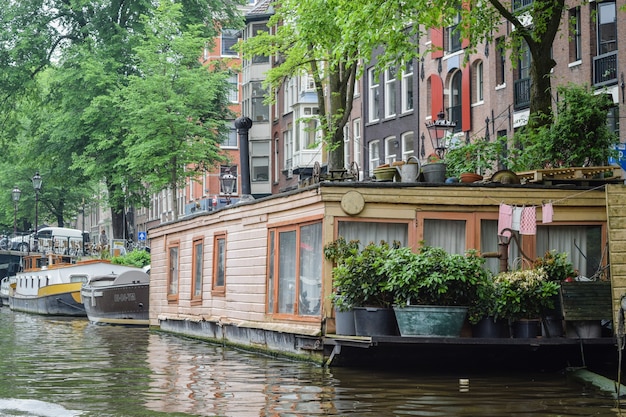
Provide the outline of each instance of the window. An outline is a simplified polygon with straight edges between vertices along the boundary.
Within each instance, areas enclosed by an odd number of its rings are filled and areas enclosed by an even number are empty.
[[[226,174],[229,173],[233,175],[237,178],[238,178],[237,166],[235,165],[221,165],[220,168],[220,177],[221,177]],[[233,195],[238,193],[238,180],[236,180],[231,194],[229,195]],[[225,195],[225,191],[223,188],[221,181],[220,182],[220,193],[221,195]]]
[[[168,273],[167,295],[168,301],[178,301],[179,279],[179,249],[177,244],[169,246],[168,253]]]
[[[525,8],[530,6],[533,2],[533,0],[513,0],[513,11],[517,12],[518,11]]]
[[[221,147],[226,148],[237,148],[238,142],[238,138],[237,129],[235,128],[229,128],[229,129],[228,133],[224,135],[224,138]]]
[[[223,29],[221,35],[221,56],[238,56],[238,54],[234,47],[237,44],[239,31],[235,29]]]
[[[284,97],[283,104],[283,113],[285,114],[289,113],[293,111],[293,107],[296,103],[297,99],[297,91],[296,78],[291,77],[284,85],[283,92]]]
[[[571,225],[561,226],[557,225],[551,226],[538,225],[537,230],[536,245],[537,251],[536,256],[541,257],[549,250],[555,249],[558,252],[566,252],[569,260],[582,276],[591,277],[599,270],[603,260],[602,248],[605,248],[602,239],[602,227],[599,225]]]
[[[310,223],[273,229],[269,231],[268,246],[269,255],[268,276],[268,298],[267,305],[269,314],[277,314],[301,316],[319,316],[321,307],[322,257],[322,222]]]
[[[503,85],[506,81],[505,74],[506,64],[505,41],[503,37],[501,37],[496,39],[496,85]]]
[[[597,10],[598,54],[600,55],[615,51],[617,50],[617,35],[616,12],[615,1],[598,3]]]
[[[265,23],[258,23],[252,25],[252,32],[251,36],[256,36],[260,33],[269,31],[269,29]],[[269,56],[261,55],[255,55],[252,59],[252,63],[254,64],[258,64],[269,63]]]
[[[457,13],[452,22],[452,25],[445,29],[445,38],[446,46],[445,50],[449,53],[453,53],[457,51],[461,50],[461,38],[460,31],[458,27],[460,22],[460,13]]]
[[[385,138],[385,147],[386,163],[390,165],[397,160],[397,154],[401,152],[399,148],[399,143],[396,137],[391,137]]]
[[[234,103],[238,103],[239,101],[239,93],[238,74],[234,73],[229,76],[229,80],[230,87],[228,96],[229,102]]]
[[[380,140],[376,140],[369,143],[369,175],[373,177],[373,170],[381,164],[380,157]]]
[[[293,140],[292,124],[290,122],[287,127],[287,130],[283,132],[284,159],[284,169],[288,169],[293,168],[294,145]]]
[[[397,71],[396,67],[391,67],[385,71],[385,111],[385,117],[390,117],[395,116],[396,112],[396,75]]]
[[[250,82],[251,86],[251,107],[252,120],[258,122],[265,122],[269,121],[269,106],[264,102],[267,92],[263,87],[261,81]]]
[[[361,123],[360,119],[354,119],[353,122],[353,133],[354,145],[353,143],[354,160],[359,166],[362,170],[361,151],[362,144],[361,139]]]
[[[349,125],[347,122],[346,126],[345,124],[343,129],[344,147],[344,165],[345,167],[349,167],[351,160],[351,155],[350,136]]]
[[[608,127],[610,132],[614,133],[618,138],[620,132],[619,113],[619,105],[613,105],[608,111],[607,121]]]
[[[213,277],[212,288],[214,293],[225,293],[225,269],[226,233],[219,233],[214,235],[213,244]]]
[[[402,160],[407,160],[411,156],[415,156],[414,143],[414,132],[407,132],[402,135],[402,156],[403,154]]]
[[[569,62],[576,62],[582,59],[582,55],[581,24],[581,12],[580,7],[576,7],[569,10]]]
[[[192,286],[192,294],[191,296],[192,300],[202,300],[203,272],[203,239],[196,239],[193,243]]]
[[[316,107],[313,108],[309,107],[303,107],[303,115],[299,118],[301,143],[299,144],[298,149],[311,149],[316,147],[321,141],[321,131],[319,127],[319,109]]]
[[[410,111],[414,109],[414,87],[413,83],[414,81],[413,72],[414,74],[413,65],[413,60],[405,64],[403,73],[402,74],[402,113]]]
[[[379,76],[376,72],[374,68],[368,70],[369,95],[368,100],[368,114],[369,122],[374,122],[379,120],[380,116],[380,91]]]
[[[475,86],[474,103],[479,103],[483,102],[484,98],[484,75],[483,70],[484,66],[482,60],[478,60],[474,65],[475,82]]]
[[[269,182],[269,165],[270,141],[250,141],[251,161],[251,181],[256,183]]]
[[[409,227],[407,222],[381,222],[359,221],[339,221],[337,228],[338,236],[344,237],[346,241],[357,240],[364,246],[372,242],[378,243],[382,240],[391,244],[395,241],[400,242],[401,246],[408,246],[408,231]]]
[[[448,116],[450,121],[457,122],[453,132],[460,132],[462,128],[462,71],[455,71],[450,81],[449,96],[449,100],[450,106],[448,110]]]

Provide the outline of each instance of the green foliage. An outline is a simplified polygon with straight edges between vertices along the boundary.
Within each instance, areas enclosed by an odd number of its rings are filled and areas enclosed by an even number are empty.
[[[497,141],[491,142],[481,138],[470,143],[453,147],[446,152],[445,157],[445,161],[447,165],[447,170],[448,176],[458,177],[463,173],[475,173],[483,175],[490,170],[494,171],[497,170],[497,165],[500,155],[504,153],[503,141]]]
[[[343,237],[325,246],[325,257],[337,263],[333,269],[333,281],[334,291],[331,297],[335,307],[343,311],[355,306],[388,307],[395,305],[419,304],[453,306],[469,306],[476,302],[482,287],[490,278],[490,272],[483,268],[485,260],[477,255],[476,251],[470,251],[465,255],[446,253],[443,249],[423,246],[418,254],[406,247],[400,247],[398,241],[390,245],[384,241],[377,244],[371,243],[360,251],[357,241],[346,242]]]
[[[139,267],[141,268],[150,265],[151,257],[149,252],[142,250],[137,250],[126,253],[128,254],[119,256],[115,256],[111,258],[111,263],[115,264],[131,266]]]
[[[371,307],[391,307],[393,300],[393,296],[386,288],[388,277],[381,270],[381,265],[394,249],[385,242],[378,244],[371,243],[359,250],[357,241],[345,242],[342,237],[324,247],[324,252],[327,259],[337,262],[333,270],[333,291],[331,298],[336,308],[342,311],[346,311],[356,306]]]
[[[536,259],[533,264],[534,268],[541,268],[547,273],[547,279],[558,283],[567,280],[571,280],[578,275],[574,268],[572,263],[568,259],[568,254],[564,252],[557,252],[554,250],[545,252],[543,257]]]
[[[559,283],[549,280],[546,272],[543,268],[512,271],[499,273],[494,280],[494,299],[493,316],[505,318],[512,320],[540,318],[544,311],[554,308],[554,298],[558,293],[560,287]]]
[[[389,277],[386,289],[394,294],[394,303],[401,306],[411,304],[454,306],[469,306],[476,301],[479,287],[489,278],[489,271],[483,268],[485,260],[477,255],[476,251],[468,251],[465,255],[457,254],[450,254],[441,248],[425,246],[420,249],[419,253],[414,253],[408,248],[400,248],[389,253],[382,266],[381,271]]]
[[[554,123],[534,130],[525,129],[515,136],[517,150],[508,157],[513,169],[518,171],[556,167],[605,166],[608,162],[608,157],[616,155],[612,147],[618,140],[617,136],[609,131],[606,121],[608,111],[612,105],[612,100],[605,94],[595,94],[586,86],[570,85],[557,87],[560,99],[557,105],[557,115]]]

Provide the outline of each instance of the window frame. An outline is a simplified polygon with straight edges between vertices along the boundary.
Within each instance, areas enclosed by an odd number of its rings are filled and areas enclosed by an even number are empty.
[[[202,301],[203,295],[204,261],[204,237],[200,237],[193,239],[192,246],[191,294],[192,304],[200,304]],[[199,294],[196,293],[198,288],[197,289],[199,283],[200,289]],[[201,258],[198,260],[198,255]]]
[[[368,71],[368,89],[369,93],[368,98],[368,122],[372,123],[376,122],[380,120],[380,75],[376,73],[376,69],[371,67]]]
[[[320,227],[320,241],[323,236],[323,218],[319,216],[312,216],[294,224],[294,222],[284,222],[272,225],[268,225],[267,246],[266,288],[266,297],[265,308],[266,314],[276,318],[292,318],[302,321],[318,321],[322,314],[322,298],[324,293],[323,288],[323,253],[321,244],[319,250],[321,251],[319,284],[320,286],[320,306],[318,315],[302,315],[299,310],[300,302],[300,286],[301,276],[300,276],[301,264],[302,228],[318,224]],[[280,300],[280,239],[281,233],[290,233],[295,231],[295,263],[294,268],[296,276],[294,278],[294,302],[293,313],[280,312],[281,305]]]
[[[168,268],[166,292],[168,302],[174,303],[179,301],[180,287],[180,241],[176,240],[168,243],[167,248],[167,264]],[[173,257],[175,251],[175,259]]]
[[[226,291],[227,275],[226,271],[227,269],[226,265],[227,249],[227,235],[226,231],[214,232],[213,239],[213,255],[212,264],[211,287],[211,292],[213,296],[224,296]],[[224,262],[221,269],[221,277],[220,274],[220,262]],[[219,244],[223,241],[223,245]]]

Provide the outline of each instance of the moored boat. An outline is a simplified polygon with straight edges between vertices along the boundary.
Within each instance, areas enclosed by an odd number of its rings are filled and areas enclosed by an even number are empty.
[[[100,324],[116,324],[142,326],[149,326],[149,275],[141,270],[132,270],[116,274],[107,274],[93,277],[82,286],[81,295],[84,307],[90,322]]]
[[[119,273],[129,270],[135,270],[139,268],[113,264],[106,260],[96,259],[77,261],[74,257],[50,253],[44,256],[40,254],[24,256],[23,260],[24,270],[17,273],[9,288],[9,305],[12,310],[36,314],[60,316],[86,316],[80,293],[82,286],[93,276],[111,273]]]

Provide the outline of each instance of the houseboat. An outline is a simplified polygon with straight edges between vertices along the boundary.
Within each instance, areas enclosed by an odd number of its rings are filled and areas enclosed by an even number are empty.
[[[82,286],[93,276],[111,273],[121,273],[134,267],[112,264],[108,261],[99,259],[92,259],[79,261],[70,256],[51,253],[45,255],[39,254],[23,256],[23,270],[15,275],[15,282],[10,284],[9,305],[12,310],[43,315],[64,316],[86,316],[80,293]]]
[[[117,274],[110,274],[94,276],[85,283],[81,290],[81,298],[89,321],[96,324],[116,324],[132,326],[149,326],[149,275],[141,269],[137,268],[136,270],[130,270]]]
[[[230,206],[213,212],[197,213],[151,229],[152,263],[150,313],[150,325],[164,331],[304,358],[322,363],[339,363],[341,359],[364,354],[371,360],[376,353],[388,359],[396,356],[393,352],[408,348],[410,357],[430,360],[428,355],[419,355],[419,350],[450,352],[449,358],[459,357],[458,352],[504,352],[512,349],[519,358],[521,349],[528,354],[548,352],[569,365],[589,363],[583,352],[605,349],[601,356],[617,358],[615,326],[607,326],[602,337],[585,338],[479,339],[466,332],[459,338],[410,338],[391,336],[357,337],[336,335],[336,314],[329,296],[332,290],[332,263],[324,258],[323,247],[338,237],[364,242],[397,241],[402,245],[417,249],[421,243],[442,248],[451,253],[463,253],[471,248],[486,256],[486,267],[497,273],[504,262],[510,268],[520,268],[523,262],[522,253],[537,258],[551,250],[568,253],[570,260],[581,275],[611,280],[609,297],[603,300],[610,308],[601,318],[603,323],[617,322],[621,297],[626,293],[625,246],[621,241],[626,223],[626,187],[621,183],[619,166],[605,169],[616,174],[612,181],[596,180],[597,172],[553,178],[546,172],[538,182],[530,176],[517,183],[480,182],[474,183],[407,183],[389,182],[319,181],[288,192]],[[503,248],[498,223],[503,204],[516,211],[526,208],[527,230],[513,229],[515,237]]]

